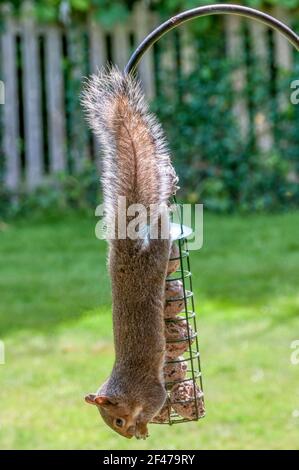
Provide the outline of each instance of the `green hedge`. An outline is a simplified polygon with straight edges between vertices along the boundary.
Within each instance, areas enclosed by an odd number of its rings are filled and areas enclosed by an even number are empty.
[[[275,140],[270,153],[260,155],[253,132],[249,129],[247,142],[242,141],[239,127],[232,112],[233,94],[231,87],[230,74],[233,67],[239,67],[238,62],[230,63],[223,59],[221,44],[222,32],[215,18],[212,24],[204,19],[198,22],[192,22],[195,41],[200,51],[200,63],[195,66],[195,72],[183,78],[180,73],[174,74],[163,72],[158,76],[159,95],[153,104],[153,109],[158,113],[166,132],[180,178],[182,196],[192,202],[203,202],[211,209],[224,212],[236,210],[250,211],[255,210],[276,210],[299,206],[299,184],[289,176],[299,174],[299,106],[289,105],[282,113],[278,107],[277,92],[288,89],[291,76],[284,76],[281,80],[276,76],[273,86],[273,95],[270,101],[266,76],[253,65],[249,50],[247,57],[249,73],[248,89],[244,90],[244,98],[248,100],[251,106],[265,111],[273,126]],[[86,164],[81,173],[76,175],[59,175],[30,196],[21,193],[21,199],[11,198],[4,190],[0,190],[0,218],[21,214],[62,211],[74,208],[93,210],[99,200],[99,188],[97,170],[92,164]],[[96,1],[72,0],[70,4],[75,12],[86,12],[90,7],[99,12],[105,11],[107,24],[125,16],[132,2],[100,0]],[[207,2],[190,0],[166,0],[152,4],[164,15]],[[56,18],[60,1],[47,0],[43,2],[36,2],[36,13],[47,21]],[[290,8],[299,7],[299,1],[262,2],[253,0],[243,3],[256,7],[276,4]],[[69,88],[68,103],[78,103],[78,92]],[[175,97],[164,90],[179,89]],[[292,77],[298,79],[299,69],[298,65]],[[48,18],[42,12],[48,10]],[[22,2],[14,1],[15,7]]]
[[[37,17],[42,21],[55,21],[63,18],[63,13],[71,12],[81,16],[92,10],[95,18],[105,25],[110,26],[119,21],[125,20],[133,4],[142,0],[63,0],[33,0]],[[168,15],[183,10],[206,4],[216,3],[218,2],[207,0],[151,0],[150,4],[154,9],[158,10],[163,14]],[[299,0],[249,0],[237,3],[260,9],[272,7],[276,5],[291,10],[299,7]],[[0,4],[12,4],[16,12],[18,12],[24,0],[0,0]],[[223,1],[222,3],[232,3]]]
[[[295,181],[299,176],[299,105],[286,104],[282,112],[279,103],[280,93],[286,95],[290,89],[290,81],[299,77],[299,63],[293,73],[287,74],[273,69],[271,80],[273,82],[269,88],[269,78],[266,71],[255,65],[250,50],[246,53],[248,86],[240,96],[248,102],[251,123],[246,139],[242,138],[239,124],[232,111],[234,99],[238,98],[231,88],[231,72],[241,64],[236,61],[232,63],[223,58],[219,32],[214,26],[214,35],[201,35],[198,40],[199,62],[194,71],[186,77],[165,72],[160,77],[160,95],[154,104],[154,109],[159,115],[165,129],[179,175],[183,194],[190,202],[204,202],[207,207],[216,211],[253,210],[277,210],[299,206],[299,184]],[[253,129],[255,114],[262,111],[273,128],[273,145],[268,153],[261,152]],[[173,87],[178,87],[181,91],[176,100],[166,92]]]

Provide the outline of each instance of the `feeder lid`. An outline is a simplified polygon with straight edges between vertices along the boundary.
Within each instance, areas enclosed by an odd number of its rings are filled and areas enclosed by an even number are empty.
[[[176,223],[171,223],[170,226],[170,232],[172,240],[177,240],[189,237],[191,234],[192,236],[193,230],[189,227]]]

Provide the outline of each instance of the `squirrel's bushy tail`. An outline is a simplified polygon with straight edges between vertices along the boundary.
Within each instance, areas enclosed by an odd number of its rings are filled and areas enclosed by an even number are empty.
[[[126,196],[127,206],[133,204],[142,204],[147,210],[151,204],[160,204],[167,203],[170,197],[176,190],[177,177],[171,163],[166,143],[162,129],[155,116],[150,113],[142,92],[139,82],[129,75],[124,74],[116,68],[104,69],[88,80],[83,93],[83,103],[91,127],[97,136],[103,150],[102,180],[106,218],[116,213],[119,196]]]

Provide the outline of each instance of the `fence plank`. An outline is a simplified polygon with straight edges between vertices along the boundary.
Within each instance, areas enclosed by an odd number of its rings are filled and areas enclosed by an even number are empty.
[[[244,67],[240,67],[232,74],[232,86],[237,96],[234,103],[234,114],[239,123],[241,132],[244,139],[246,139],[250,125],[250,121],[247,103],[245,99],[240,96],[246,85],[246,72]],[[233,63],[238,58],[242,58],[244,55],[244,44],[242,32],[242,19],[237,16],[228,15],[224,17],[227,46],[227,54]]]
[[[79,25],[75,24],[72,24],[69,29],[67,34],[68,44],[68,51],[71,64],[71,70],[69,87],[71,90],[71,101],[69,102],[70,110],[70,130],[69,143],[70,155],[74,170],[78,172],[82,169],[85,160],[90,159],[89,137],[87,125],[85,121],[82,108],[80,104],[80,95],[82,87],[82,81],[87,73],[84,54],[83,32]]]
[[[275,61],[279,72],[278,77],[282,77],[284,73],[291,71],[293,66],[293,51],[292,47],[288,41],[279,33],[275,32]],[[276,6],[273,13],[275,17],[289,25],[291,24],[290,18],[287,12],[283,7]],[[279,92],[278,100],[279,106],[282,110],[287,107],[289,102],[289,98],[290,90],[289,89]]]
[[[46,56],[47,104],[48,121],[49,131],[48,135],[49,143],[50,170],[53,173],[66,170],[65,145],[65,128],[64,91],[62,64],[62,40],[59,28],[51,26],[47,29],[46,40]]]
[[[191,34],[187,24],[182,27],[181,33],[181,66],[183,75],[188,75],[194,71],[198,66],[199,68],[198,53],[194,39]]]
[[[42,141],[42,127],[41,104],[41,83],[38,41],[35,29],[34,16],[30,2],[24,2],[23,11],[23,63],[24,83],[23,89],[24,111],[25,135],[26,181],[28,188],[32,189],[40,184],[43,172],[42,159],[43,148]]]
[[[264,73],[265,81],[263,85],[265,93],[267,94],[268,101],[270,104],[270,96],[268,84],[271,77],[270,72],[270,65],[268,43],[267,32],[268,34],[268,28],[261,23],[253,21],[248,22],[255,62],[255,66],[256,70],[262,70]],[[274,140],[270,123],[267,114],[269,107],[266,109],[259,109],[254,118],[255,132],[257,141],[257,145],[261,152],[268,152],[272,148]]]
[[[176,52],[174,42],[174,33],[173,31],[161,39],[159,46],[159,79],[160,77],[159,86],[159,92],[165,96],[170,100],[175,100],[178,94],[177,83],[177,75]]]
[[[3,143],[3,148],[5,160],[5,177],[4,182],[7,189],[11,191],[16,192],[19,188],[21,176],[21,170],[19,146],[19,110],[18,106],[16,52],[16,42],[14,34],[13,22],[9,10],[6,5],[5,29],[1,39],[1,47],[2,57],[6,57],[2,62],[2,68],[4,88],[3,119],[4,132]],[[5,10],[1,12],[5,15]]]
[[[144,56],[138,68],[141,79],[144,89],[145,93],[149,99],[153,98],[155,94],[154,68],[153,51],[152,47]],[[136,4],[134,11],[134,22],[136,26],[136,32],[135,30],[137,46],[141,43],[141,42],[149,32],[152,27],[151,20],[150,22],[151,15],[149,15],[148,10],[144,4],[140,2]]]
[[[293,49],[289,42],[281,33],[275,32],[275,43],[276,51],[275,49],[276,64],[282,69],[288,71],[292,69],[293,63]],[[283,7],[277,6],[274,10],[274,16],[278,19],[285,22],[286,24],[291,25],[290,17],[287,12]]]
[[[107,60],[107,54],[105,36],[105,32],[101,25],[96,21],[94,19],[92,15],[90,15],[88,20],[89,30],[89,58],[90,72],[95,74],[99,70],[106,64]],[[100,173],[101,169],[100,149],[99,145],[98,140],[94,134],[92,134],[93,152],[97,167]]]
[[[100,69],[106,63],[107,59],[107,54],[105,40],[105,34],[103,29],[98,22],[95,21],[92,17],[90,14],[88,25],[89,23],[89,51],[90,71],[95,74],[99,68]]]
[[[128,61],[130,56],[129,32],[127,25],[123,23],[119,23],[114,27],[113,46],[113,60],[117,66],[121,69],[123,69]]]

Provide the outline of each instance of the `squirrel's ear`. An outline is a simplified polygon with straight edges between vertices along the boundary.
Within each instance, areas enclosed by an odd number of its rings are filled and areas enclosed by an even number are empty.
[[[96,400],[95,402],[96,396],[96,394],[89,394],[85,396],[85,401],[90,404],[95,405],[96,405]]]
[[[117,404],[114,398],[106,396],[99,395],[101,396],[96,396],[95,399],[96,404],[100,406],[105,407],[113,406]]]

